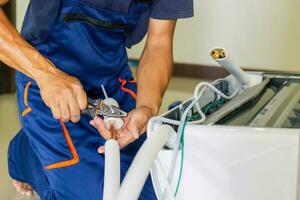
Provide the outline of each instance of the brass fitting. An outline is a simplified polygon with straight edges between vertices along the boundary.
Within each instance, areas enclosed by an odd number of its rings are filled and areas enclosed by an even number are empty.
[[[216,60],[217,59],[221,59],[226,57],[226,53],[224,49],[218,48],[214,48],[216,49],[212,49],[210,53],[211,57]]]

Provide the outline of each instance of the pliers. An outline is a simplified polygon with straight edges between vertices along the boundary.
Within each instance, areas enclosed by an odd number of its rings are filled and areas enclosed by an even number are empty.
[[[104,117],[123,118],[127,117],[127,112],[126,112],[115,106],[106,104],[104,100],[100,98],[101,99],[96,99],[88,98],[88,105],[87,109],[83,110],[82,113],[82,114],[86,114],[92,117],[93,118],[96,116],[103,118]]]

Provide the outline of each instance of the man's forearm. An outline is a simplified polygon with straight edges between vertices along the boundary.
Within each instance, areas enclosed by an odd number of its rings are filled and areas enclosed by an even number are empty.
[[[149,45],[145,48],[141,58],[137,74],[138,89],[137,98],[137,107],[142,106],[149,106],[152,110],[154,115],[158,114],[159,109],[161,105],[162,99],[168,84],[172,71],[173,65],[172,44],[164,44],[160,45],[152,45],[154,46]]]
[[[9,21],[0,7],[0,60],[9,66],[27,75],[35,80],[40,90],[41,97],[44,102],[51,110],[54,118],[61,119],[66,122],[70,120],[77,123],[80,119],[80,110],[86,109],[87,103],[87,98],[83,88],[79,80],[68,75],[55,67],[47,58],[43,56],[20,36],[18,32]],[[0,0],[0,5],[4,2]]]
[[[18,32],[7,18],[4,13],[0,6],[0,60],[9,66],[17,70],[22,72],[28,76],[32,78],[37,79],[42,76],[45,72],[55,71],[55,69],[49,62],[46,58],[45,58],[36,50],[22,38]]]

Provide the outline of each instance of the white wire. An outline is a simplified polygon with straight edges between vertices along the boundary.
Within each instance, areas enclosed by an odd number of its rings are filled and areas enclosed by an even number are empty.
[[[108,99],[108,96],[105,88],[103,84],[101,86],[103,94],[104,94],[105,99]],[[110,108],[112,113],[114,113],[114,109],[113,109],[111,104],[108,104]]]
[[[228,99],[234,98],[239,90],[238,88],[232,95],[228,96],[224,94],[215,87],[214,85],[220,83],[218,82],[222,81],[226,79],[218,79],[213,82],[214,83],[203,82],[199,83],[196,87],[194,93],[194,98],[195,100],[198,96],[202,96],[205,91],[207,88],[207,87],[211,89],[222,97]],[[181,122],[182,121],[176,120],[174,120],[163,117],[158,116],[153,118],[149,121],[147,129],[149,133],[153,132],[155,127],[153,126],[157,123],[155,122],[166,123],[173,125],[175,125],[179,126]],[[201,107],[199,110],[197,107],[197,112],[201,115],[201,119],[204,119],[203,123],[204,122],[206,118],[205,114],[202,112]],[[202,122],[198,120],[198,121],[191,122],[188,124],[195,124],[202,123]],[[204,86],[200,92],[197,92],[201,89],[201,85]],[[196,107],[198,106],[200,107],[199,102],[198,104],[197,102]]]
[[[185,110],[182,115],[177,133],[176,144],[170,165],[170,170],[168,176],[169,183],[172,183],[173,181],[175,168],[178,154],[178,152],[180,148],[182,133],[184,126],[186,120],[189,113],[196,104],[197,113],[198,111],[199,115],[200,113],[201,119],[196,121],[198,123],[202,123],[206,120],[206,116],[202,111],[199,104],[199,101],[206,89],[210,89],[216,93],[221,97],[225,98],[226,99],[231,99],[235,96],[236,96],[240,89],[240,88],[236,89],[230,96],[228,96],[217,89],[214,85],[220,82],[223,79],[218,79],[212,83],[202,82],[197,85],[194,92],[194,96],[193,101]],[[163,200],[164,200],[166,196],[166,194],[164,191]],[[178,121],[176,121],[176,124],[173,125],[178,125]]]
[[[240,89],[241,88],[236,89],[230,96],[226,95],[216,88],[213,84],[217,84],[220,80],[218,80],[212,83],[203,82],[198,84],[195,89],[194,94],[194,99],[195,99],[199,96],[201,97],[207,88],[211,89],[211,90],[219,95],[219,97],[222,97],[226,99],[231,99],[235,96],[236,96]],[[202,111],[199,101],[197,101],[195,105],[198,113],[200,114],[201,118],[202,119],[193,122],[192,124],[198,124],[202,123],[206,120],[206,116]],[[200,88],[202,90],[199,92]]]
[[[194,93],[194,98],[192,103],[187,107],[183,113],[180,121],[176,120],[169,119],[162,117],[156,117],[151,119],[148,124],[148,130],[150,133],[153,132],[156,122],[165,123],[171,124],[179,126],[177,133],[176,144],[170,165],[170,170],[168,176],[169,183],[172,183],[174,175],[175,167],[180,146],[181,137],[182,137],[183,126],[190,111],[195,105],[197,110],[197,111],[200,115],[202,119],[192,122],[193,124],[198,123],[202,123],[206,120],[206,116],[202,111],[200,106],[199,101],[203,94],[207,89],[209,89],[216,93],[221,97],[222,97],[226,99],[231,99],[235,96],[236,96],[240,89],[240,88],[237,89],[229,96],[223,93],[214,86],[224,79],[218,79],[212,83],[204,82],[199,83],[196,87]],[[165,191],[162,199],[165,199],[166,195]]]
[[[103,84],[101,86],[103,94],[104,94],[105,99],[108,99],[108,96],[105,88]]]
[[[157,123],[161,123],[159,124],[165,123],[178,126],[180,125],[180,121],[176,120],[174,120],[158,116],[156,117],[154,117],[149,120],[147,127],[148,132],[151,136],[151,133],[153,133],[155,126]]]

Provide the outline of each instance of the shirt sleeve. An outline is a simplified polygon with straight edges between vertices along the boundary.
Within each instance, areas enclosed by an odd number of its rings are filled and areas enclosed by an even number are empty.
[[[153,0],[153,2],[151,8],[151,18],[160,19],[175,19],[193,17],[194,15],[193,0]]]

